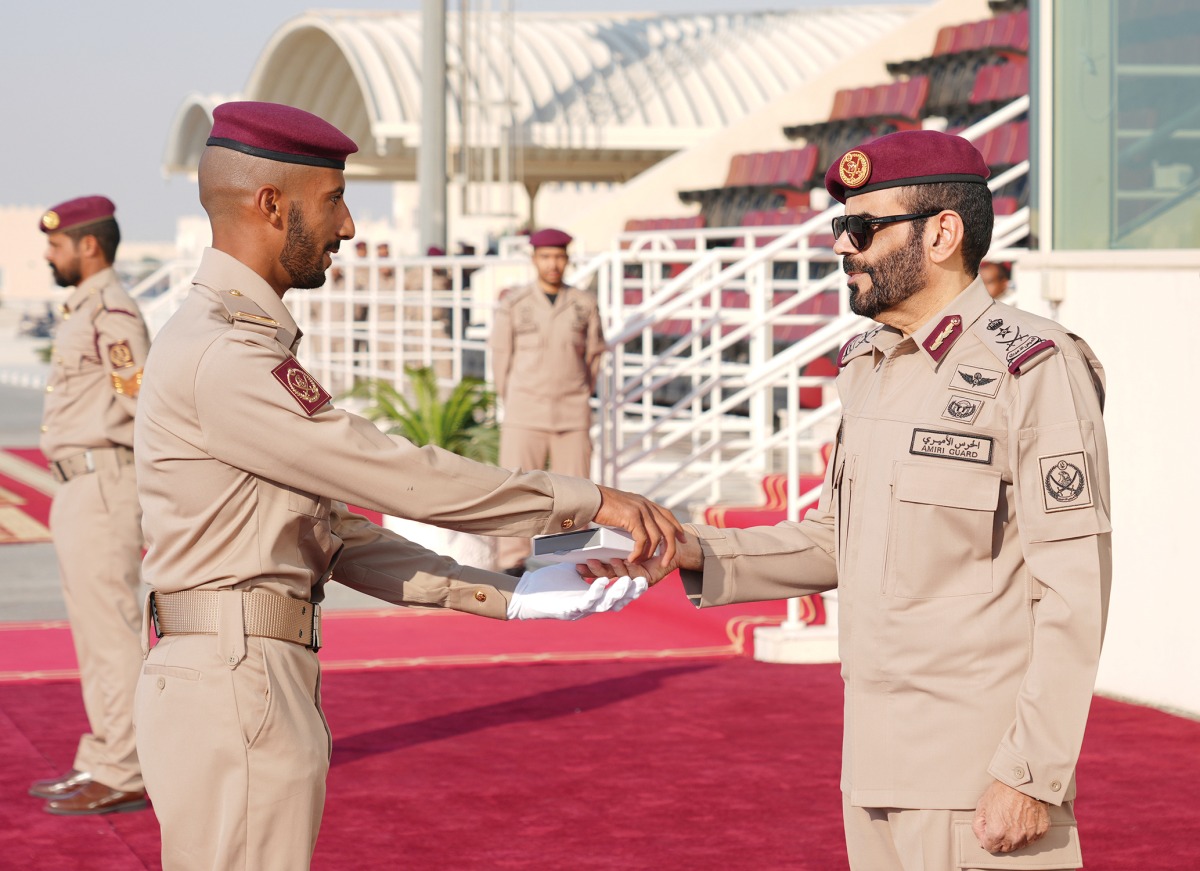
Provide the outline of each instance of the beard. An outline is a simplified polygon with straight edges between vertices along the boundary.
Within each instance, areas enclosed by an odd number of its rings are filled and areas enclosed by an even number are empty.
[[[310,289],[320,287],[325,283],[326,275],[323,259],[327,248],[317,242],[314,234],[304,220],[302,212],[296,202],[289,206],[285,243],[279,257],[279,261],[289,275],[293,289]],[[336,251],[336,246],[331,249]]]
[[[51,264],[52,274],[56,284],[62,288],[77,286],[81,280],[82,276],[77,265],[64,265],[61,270],[58,266]]]
[[[873,265],[862,260],[860,256],[846,256],[843,261],[843,271],[848,272],[861,272],[870,278],[870,288],[863,292],[851,285],[849,302],[851,310],[856,314],[874,319],[881,313],[898,305],[918,292],[926,285],[927,267],[923,256],[921,235],[910,229],[909,238],[904,246],[886,255]]]

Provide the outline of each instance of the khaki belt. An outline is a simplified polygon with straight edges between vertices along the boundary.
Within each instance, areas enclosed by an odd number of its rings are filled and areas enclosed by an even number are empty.
[[[275,639],[295,643],[316,651],[320,650],[320,605],[303,600],[294,599],[263,591],[241,592],[243,624],[246,635]],[[219,596],[231,595],[230,591],[195,590],[165,594],[153,592],[149,596],[156,636],[184,634],[219,634]]]
[[[93,472],[100,468],[132,465],[134,461],[132,448],[120,446],[107,448],[99,448],[82,451],[57,461],[51,461],[49,467],[54,479],[60,483],[64,483],[76,477]]]

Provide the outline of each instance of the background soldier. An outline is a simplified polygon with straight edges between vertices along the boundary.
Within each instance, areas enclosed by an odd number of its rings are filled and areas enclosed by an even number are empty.
[[[345,503],[471,532],[532,534],[569,529],[594,521],[631,530],[640,559],[648,557],[665,538],[664,557],[673,555],[678,525],[665,509],[632,495],[544,472],[519,474],[384,435],[369,421],[340,410],[294,355],[301,336],[282,298],[289,288],[321,287],[334,253],[355,231],[344,197],[344,159],[358,148],[337,129],[310,113],[277,104],[241,102],[219,105],[198,172],[201,202],[212,222],[213,247],[204,252],[191,293],[163,330],[150,359],[136,434],[139,492],[146,511],[148,606],[162,639],[147,656],[135,701],[138,746],[160,825],[164,868],[307,868],[323,811],[331,739],[320,707],[319,602],[330,578],[387,601],[447,608],[500,619],[548,616],[570,619],[620,606],[638,591],[631,581],[589,587],[570,569],[555,567],[520,579],[457,564],[348,512]]]
[[[142,538],[132,453],[134,416],[149,340],[143,319],[112,268],[120,236],[111,200],[91,195],[57,205],[43,215],[38,226],[47,236],[46,258],[60,287],[75,287],[62,308],[62,320],[57,329],[44,408],[41,448],[60,487],[52,502],[51,525],[77,658],[90,732],[81,737],[71,772],[32,784],[29,794],[49,800],[45,810],[58,814],[90,814],[145,808],[146,800],[132,726],[133,699],[140,662],[140,607],[138,599]]]
[[[510,469],[541,470],[547,468],[558,473],[580,477],[590,476],[592,446],[590,438],[591,414],[590,401],[595,389],[604,343],[596,298],[589,292],[565,284],[563,279],[568,260],[567,247],[573,238],[558,229],[544,229],[530,235],[537,281],[502,292],[495,315],[490,340],[494,381],[503,412],[499,464]],[[499,543],[498,564],[511,574],[520,575],[531,547],[528,539],[508,538]]]
[[[880,325],[850,340],[839,354],[842,421],[818,507],[801,522],[746,530],[692,526],[679,554],[686,589],[699,606],[797,596],[837,588],[840,607],[839,644],[845,687],[845,730],[841,786],[849,862],[856,871],[1079,868],[1082,861],[1073,808],[1077,765],[1104,635],[1112,567],[1108,461],[1103,420],[1103,369],[1085,342],[1053,322],[993,301],[976,272],[992,238],[993,214],[986,163],[969,141],[936,131],[891,133],[849,152],[827,171],[826,188],[847,210],[832,226],[850,288],[850,308]]]

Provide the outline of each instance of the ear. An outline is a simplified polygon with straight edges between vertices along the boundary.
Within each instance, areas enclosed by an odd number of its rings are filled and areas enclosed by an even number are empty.
[[[277,229],[282,229],[285,222],[285,207],[283,201],[284,197],[282,191],[274,185],[264,184],[256,190],[254,198],[254,206],[263,219]]]
[[[75,253],[81,257],[89,259],[97,257],[101,254],[100,246],[95,236],[89,235],[83,235],[75,244]]]
[[[928,241],[930,258],[936,263],[943,263],[960,251],[964,234],[963,220],[955,211],[944,210],[926,222],[926,237]]]

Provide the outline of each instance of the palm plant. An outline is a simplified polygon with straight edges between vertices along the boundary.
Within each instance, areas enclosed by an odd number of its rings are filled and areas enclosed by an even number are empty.
[[[494,419],[495,396],[480,379],[467,377],[457,383],[445,398],[441,397],[435,373],[431,367],[406,367],[411,400],[386,379],[372,379],[358,383],[347,395],[369,402],[363,413],[370,420],[387,423],[386,433],[402,436],[418,446],[433,445],[473,460],[494,464],[498,461],[499,432]]]

